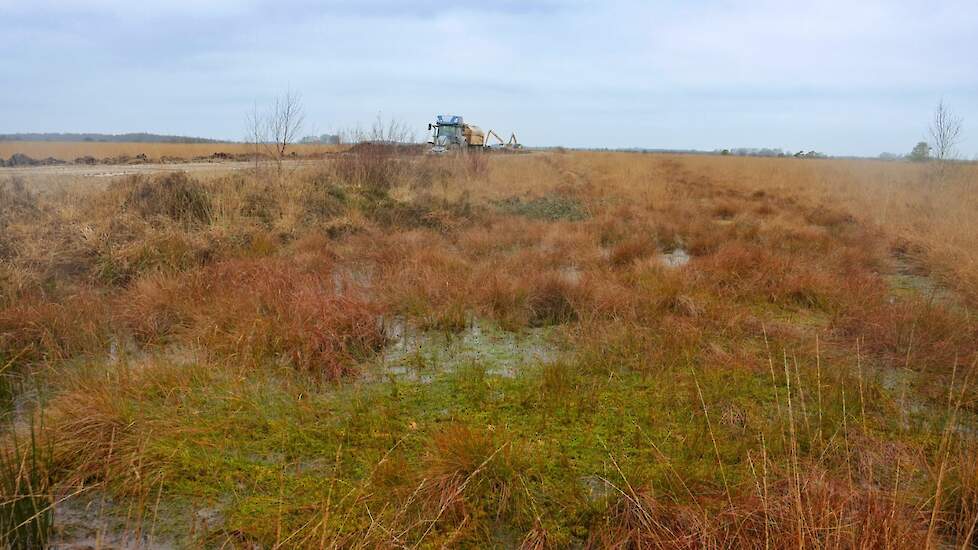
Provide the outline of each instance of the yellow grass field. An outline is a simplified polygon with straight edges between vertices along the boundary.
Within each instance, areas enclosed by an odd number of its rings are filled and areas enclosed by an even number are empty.
[[[923,255],[939,277],[947,278],[973,297],[978,297],[978,247],[975,240],[978,227],[978,163],[968,163],[950,167],[942,179],[938,179],[935,165],[867,160],[835,160],[807,162],[790,159],[759,159],[698,156],[682,160],[683,164],[704,177],[744,189],[757,188],[802,198],[808,202],[832,209],[840,207],[870,227],[878,227],[901,245],[908,243],[915,245],[908,252],[912,255]]]
[[[106,544],[214,548],[813,548],[968,549],[978,536],[978,166],[847,160],[770,159],[590,152],[399,157],[381,148],[364,148],[283,172],[269,166],[221,174],[174,172],[116,178],[96,186],[81,180],[40,193],[30,174],[0,180],[0,403],[11,420],[0,425],[0,486],[7,498],[0,527],[26,525],[56,545],[80,544],[94,533]]]
[[[24,154],[36,159],[42,159],[50,157],[68,162],[80,157],[89,156],[99,159],[123,156],[134,157],[143,153],[153,161],[165,157],[188,159],[209,156],[219,152],[233,155],[250,154],[253,149],[248,144],[236,143],[193,144],[189,143],[135,143],[85,142],[46,142],[0,141],[0,157],[7,158],[16,153]],[[343,150],[349,146],[335,145],[307,145],[299,144],[290,147],[301,156],[314,156]]]

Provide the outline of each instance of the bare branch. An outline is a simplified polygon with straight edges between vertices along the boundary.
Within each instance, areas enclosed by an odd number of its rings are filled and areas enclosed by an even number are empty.
[[[933,142],[933,150],[935,158],[940,161],[954,160],[956,153],[956,147],[961,138],[962,124],[962,119],[951,112],[942,99],[937,106],[929,131]]]
[[[276,163],[279,174],[281,177],[282,163],[287,154],[289,146],[296,141],[302,130],[305,118],[300,94],[290,90],[276,100],[271,109],[263,114],[259,112],[257,104],[246,119],[247,129],[247,139],[253,146],[257,174],[259,161],[263,155],[272,158]]]
[[[252,112],[247,115],[246,122],[246,142],[251,145],[253,158],[255,165],[255,172],[257,176],[259,168],[259,163],[263,153],[263,149],[268,140],[266,132],[267,128],[267,123],[263,114],[259,112],[257,102],[253,106]]]
[[[275,145],[276,158],[279,162],[285,157],[288,146],[294,142],[301,131],[304,121],[304,114],[300,94],[290,90],[281,97],[277,99],[269,119],[269,133]]]

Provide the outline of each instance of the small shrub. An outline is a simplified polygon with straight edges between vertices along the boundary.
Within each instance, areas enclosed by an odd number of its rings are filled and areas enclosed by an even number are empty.
[[[656,252],[655,242],[650,238],[639,236],[633,236],[622,241],[615,245],[612,249],[609,256],[609,262],[616,267],[625,267],[637,260],[648,256]]]
[[[528,322],[526,303],[528,296],[528,291],[517,278],[499,271],[494,271],[485,278],[480,286],[481,293],[480,300],[488,309],[488,313],[506,330],[516,330],[525,326]]]
[[[386,343],[374,307],[354,293],[337,294],[328,264],[317,265],[323,259],[314,259],[312,265],[300,266],[278,258],[262,258],[254,260],[236,260],[223,262],[171,279],[151,279],[138,283],[127,295],[120,319],[141,341],[156,342],[181,336],[204,346],[206,350],[220,357],[252,365],[286,359],[296,368],[334,380],[350,373],[357,362]]]
[[[149,272],[179,272],[210,263],[216,254],[212,244],[205,236],[198,233],[175,230],[168,230],[155,233],[151,233],[140,239],[108,246],[97,257],[92,268],[92,272],[94,280],[107,285],[122,285],[127,284],[140,275]]]
[[[15,177],[0,182],[0,205],[4,205],[0,210],[0,228],[2,228],[4,223],[15,217],[21,217],[37,213],[39,210],[37,199],[27,188],[23,180],[19,178]]]
[[[212,206],[208,193],[198,181],[183,172],[174,172],[150,178],[139,175],[131,177],[120,184],[125,192],[123,208],[131,210],[148,219],[157,216],[161,216],[177,221],[191,224],[195,223],[206,224],[212,220]]]
[[[276,218],[280,215],[279,208],[279,204],[271,193],[271,189],[266,187],[265,189],[258,189],[245,193],[242,198],[241,213],[245,216],[256,219],[266,226],[270,226]]]
[[[45,409],[44,440],[50,442],[52,467],[60,487],[100,482],[110,485],[112,491],[124,496],[145,495],[148,487],[158,483],[163,469],[172,464],[172,455],[164,457],[153,453],[151,444],[164,434],[168,437],[192,437],[186,432],[181,433],[175,414],[188,404],[186,400],[192,391],[217,386],[225,381],[228,371],[215,364],[170,362],[145,357],[137,361],[80,365],[62,369],[58,374],[63,390],[52,396]],[[240,383],[240,376],[232,375]]]
[[[535,278],[532,282],[528,295],[527,304],[529,311],[529,323],[533,326],[540,326],[565,323],[578,320],[578,311],[575,302],[581,295],[580,287],[555,273],[549,273]]]
[[[350,196],[344,187],[328,182],[318,182],[305,186],[299,199],[304,207],[307,217],[312,220],[321,221],[329,220],[342,214],[349,208]]]
[[[97,293],[90,291],[81,291],[58,302],[51,302],[39,297],[26,298],[0,310],[0,355],[19,358],[22,362],[57,361],[104,350],[109,336],[109,326],[107,312]]]
[[[191,321],[191,317],[182,305],[180,284],[176,279],[160,274],[154,274],[140,278],[127,290],[115,312],[116,321],[127,328],[138,342],[152,344],[161,343],[176,332],[179,327],[184,326]]]
[[[340,183],[362,189],[366,194],[374,196],[384,196],[394,187],[400,183],[406,166],[405,162],[398,158],[396,148],[375,144],[364,143],[358,145],[349,152],[342,155],[335,161],[333,168]]]
[[[475,220],[478,215],[477,210],[471,203],[467,193],[454,200],[440,199],[426,193],[422,193],[412,201],[400,201],[388,196],[366,196],[360,206],[368,218],[386,228],[427,228],[442,231],[450,231]]]
[[[16,220],[25,220],[34,219],[40,213],[36,198],[27,189],[22,180],[15,178],[5,181],[0,181],[0,261],[8,257],[13,257],[15,250],[15,240],[8,230],[8,226]]]
[[[517,448],[501,434],[460,424],[452,424],[441,429],[433,436],[429,450],[424,459],[424,477],[426,481],[422,488],[425,507],[457,522],[467,516],[498,518],[519,512],[523,492],[518,484],[521,477],[527,475],[527,464]]]
[[[385,228],[399,227],[410,228],[424,227],[437,228],[440,222],[428,205],[416,202],[403,202],[386,195],[367,195],[362,205],[363,213],[371,220]]]

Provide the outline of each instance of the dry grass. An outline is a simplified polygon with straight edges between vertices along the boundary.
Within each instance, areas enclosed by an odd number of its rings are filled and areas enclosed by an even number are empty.
[[[962,165],[942,186],[931,180],[924,166],[866,161],[814,161],[588,153],[432,158],[365,150],[281,178],[253,172],[204,179],[181,175],[126,179],[105,187],[34,196],[23,184],[0,187],[15,207],[0,211],[0,366],[38,373],[50,394],[48,427],[58,485],[104,483],[108,492],[132,499],[169,479],[161,499],[220,501],[227,509],[225,525],[200,536],[230,546],[450,546],[733,547],[916,548],[974,544],[976,507],[975,375],[978,329],[971,308],[978,293],[974,166]],[[442,371],[442,357],[416,352],[413,367],[425,381],[370,376],[389,340],[382,326],[392,320],[447,342],[470,338],[473,323],[489,323],[518,342],[542,333],[561,345],[562,357],[496,375],[491,353]]]
[[[452,425],[446,427],[434,436],[428,453],[424,459],[425,463],[420,493],[426,516],[452,519],[456,522],[475,516],[487,514],[496,518],[505,517],[516,511],[520,497],[520,477],[525,474],[526,460],[504,435],[462,425]]]
[[[253,151],[253,146],[241,143],[163,143],[49,142],[0,141],[0,157],[8,158],[15,153],[20,153],[36,159],[44,159],[51,157],[71,163],[77,158],[88,156],[98,159],[136,156],[142,154],[153,160],[158,160],[165,157],[189,160],[200,157],[209,157],[217,153],[225,153],[231,155],[250,155]],[[315,156],[344,150],[348,146],[326,145],[309,145],[297,144],[292,147],[301,156]]]
[[[285,360],[298,369],[318,374],[331,381],[348,374],[355,363],[380,347],[384,342],[374,307],[362,298],[349,281],[341,282],[330,268],[328,258],[313,257],[298,265],[278,259],[226,261],[199,271],[189,278],[182,277],[145,279],[122,298],[118,318],[140,341],[158,344],[167,342],[172,335],[202,346],[202,351],[239,364],[252,365]]]
[[[925,516],[901,503],[898,496],[865,489],[856,490],[809,471],[801,481],[801,492],[791,482],[781,481],[766,489],[767,494],[741,500],[724,509],[706,514],[696,508],[658,501],[648,490],[631,491],[624,489],[612,508],[605,524],[594,532],[588,546],[598,548],[816,548],[836,549],[869,548],[909,549],[926,547],[927,523]]]
[[[817,208],[812,214],[833,210],[840,210],[868,225],[882,229],[890,236],[894,248],[927,265],[937,274],[974,298],[974,289],[978,288],[978,252],[973,245],[972,235],[978,232],[978,221],[973,214],[978,208],[978,198],[974,191],[978,178],[978,165],[971,163],[954,166],[944,181],[937,181],[932,166],[925,164],[856,160],[805,162],[780,159],[750,159],[719,157],[691,157],[682,161],[682,166],[692,173],[746,191],[756,190],[774,194],[784,200],[803,201]]]

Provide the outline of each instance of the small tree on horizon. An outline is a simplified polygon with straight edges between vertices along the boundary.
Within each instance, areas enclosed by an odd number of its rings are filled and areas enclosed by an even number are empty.
[[[300,94],[288,89],[282,96],[276,98],[275,102],[267,112],[261,113],[256,104],[247,118],[247,139],[252,145],[254,150],[256,175],[258,171],[259,161],[262,156],[270,157],[276,164],[278,174],[281,178],[283,163],[288,153],[288,148],[296,141],[302,129],[305,117]]]
[[[930,159],[931,147],[926,141],[919,141],[914,147],[908,156],[911,161],[920,162],[926,161]]]
[[[934,116],[929,130],[932,140],[933,152],[936,159],[942,161],[954,160],[956,153],[956,148],[961,139],[962,127],[962,118],[952,113],[942,99],[935,110]]]
[[[289,89],[285,94],[277,98],[267,120],[270,136],[274,142],[274,152],[275,158],[279,164],[286,157],[289,146],[296,140],[302,129],[305,117],[300,95]]]

